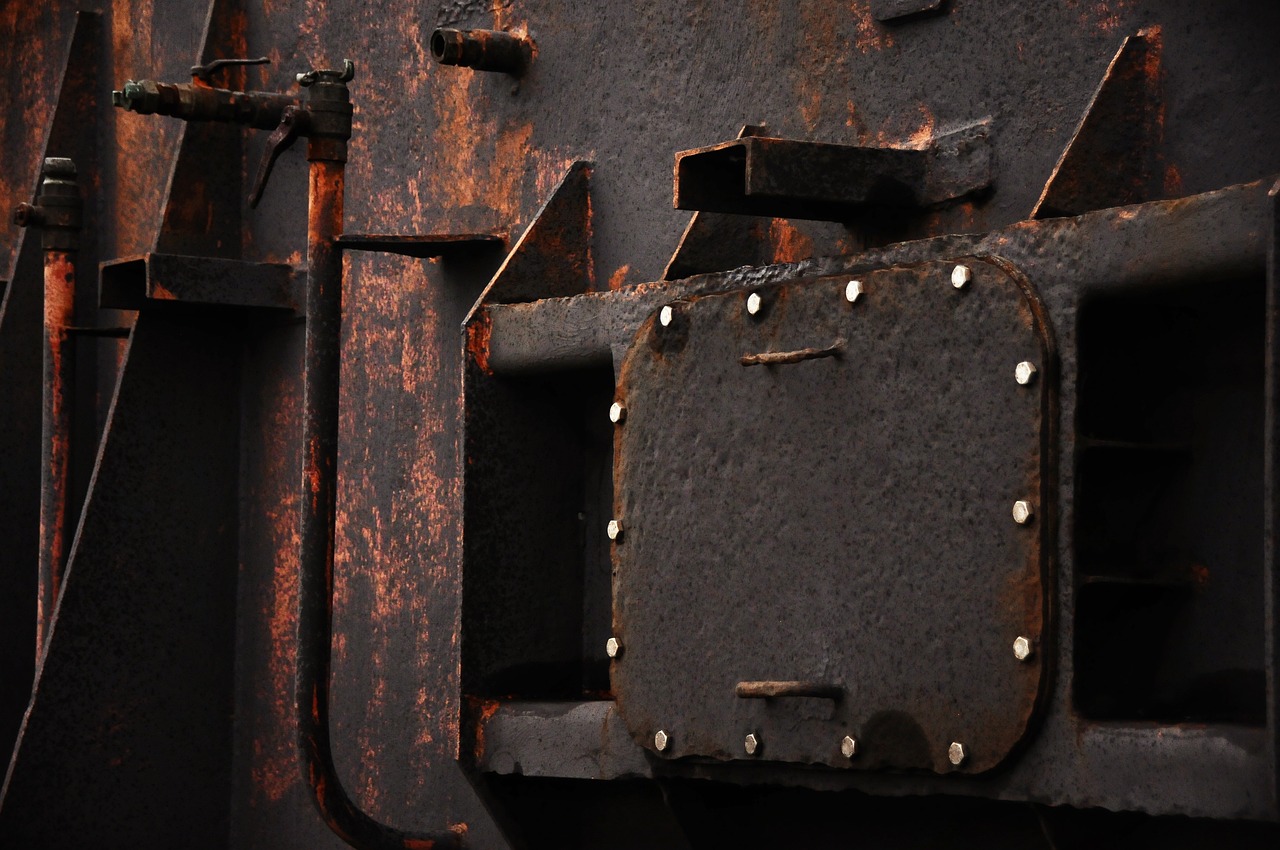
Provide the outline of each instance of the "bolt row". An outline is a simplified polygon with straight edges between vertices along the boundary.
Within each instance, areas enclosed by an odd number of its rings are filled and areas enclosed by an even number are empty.
[[[948,748],[948,761],[954,766],[959,767],[969,758],[969,751],[964,743],[956,741],[951,741]],[[859,752],[859,741],[852,736],[846,735],[840,740],[840,752],[845,759],[852,761]],[[750,732],[744,738],[743,744],[744,752],[751,757],[762,752],[763,742],[760,735],[755,732]],[[653,740],[655,748],[660,752],[665,752],[670,748],[672,741],[672,734],[660,728],[655,732]]]

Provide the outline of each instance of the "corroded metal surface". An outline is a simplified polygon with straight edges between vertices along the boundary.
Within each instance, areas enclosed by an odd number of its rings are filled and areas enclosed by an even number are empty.
[[[512,776],[490,783],[460,768],[481,757],[469,742],[492,707],[473,710],[458,691],[470,682],[495,684],[486,697],[597,699],[605,696],[608,570],[595,517],[607,508],[577,492],[606,493],[611,361],[668,289],[686,294],[981,250],[1009,255],[1045,282],[1070,343],[1078,291],[1256,275],[1254,216],[1236,194],[1032,230],[1027,226],[860,254],[896,240],[1007,229],[1031,210],[1125,37],[1160,25],[1163,98],[1147,197],[1179,197],[1274,173],[1277,115],[1273,58],[1280,8],[1241,0],[1207,10],[1196,0],[1043,3],[1033,15],[1002,0],[679,4],[445,0],[435,5],[121,0],[6,4],[0,28],[18,48],[0,54],[9,107],[0,114],[0,209],[31,199],[41,158],[70,139],[95,151],[91,264],[153,253],[304,266],[308,167],[298,149],[283,154],[256,212],[243,204],[266,141],[230,127],[189,128],[110,110],[107,91],[125,79],[186,80],[193,64],[266,54],[272,65],[219,70],[215,86],[281,92],[298,72],[348,55],[366,68],[347,178],[348,230],[385,235],[522,233],[573,161],[594,161],[590,202],[569,221],[590,223],[590,275],[528,281],[533,297],[592,292],[560,303],[490,304],[476,313],[464,355],[456,330],[502,257],[489,252],[426,262],[352,252],[344,261],[344,320],[332,674],[335,765],[360,806],[406,831],[466,822],[474,846],[571,845],[606,832],[577,806],[629,796],[679,810],[692,843],[706,843],[715,819],[685,796],[618,782],[605,792]],[[221,400],[237,410],[236,484],[215,507],[237,533],[234,680],[211,676],[202,697],[235,714],[187,716],[219,741],[231,716],[232,763],[224,782],[181,812],[187,823],[228,810],[230,846],[341,847],[316,816],[295,760],[293,706],[302,330],[295,317],[216,307],[244,385]],[[654,283],[690,217],[670,208],[671,156],[765,121],[779,138],[870,146],[915,143],[988,113],[999,178],[989,193],[907,219],[877,216],[844,226],[773,218],[734,221],[690,241],[677,277],[747,265],[762,267],[707,281]],[[956,793],[1261,818],[1274,807],[1273,727],[1165,726],[1146,730],[1075,722],[1069,700],[1073,653],[1058,648],[1052,709],[1028,766],[999,788],[976,777],[947,777]],[[11,280],[0,320],[1,453],[5,712],[16,724],[30,679],[30,630],[9,613],[30,610],[37,524],[39,385],[39,256],[0,220],[0,278]],[[478,508],[501,530],[508,511],[538,519],[530,504],[563,483],[564,513],[532,539],[514,531],[488,553],[521,553],[531,539],[554,541],[549,583],[463,552],[464,475],[484,473]],[[437,65],[430,35],[439,28],[507,31],[537,43],[537,57],[521,78]],[[117,340],[86,342],[80,406],[89,412],[76,444],[90,469],[121,355]],[[88,784],[74,803],[86,820],[103,812],[91,790],[117,788],[123,772],[103,749],[39,744],[49,771],[69,770]],[[60,94],[78,7],[100,11],[97,99]],[[503,623],[546,628],[559,664],[493,680],[485,663],[516,659]],[[96,669],[147,668],[146,649],[88,639],[66,681],[93,681]],[[582,775],[568,749],[589,731],[539,740],[544,718],[521,732],[539,775]],[[527,488],[521,463],[545,441],[564,450],[565,470],[584,470],[589,481],[570,486],[534,463],[550,491]],[[488,438],[463,450],[460,369],[465,356],[469,375],[490,381],[475,420]],[[147,510],[97,496],[88,513],[127,530]],[[1074,598],[1069,514],[1059,549],[1066,617]],[[932,793],[916,776],[870,774],[887,793]],[[733,772],[733,782],[816,782],[775,762],[776,774]],[[185,396],[156,381],[150,416],[164,419]],[[1207,794],[1181,772],[1155,769],[1174,761],[1216,778]],[[169,363],[172,376],[200,357],[194,335]],[[662,770],[731,771],[756,765],[700,765],[660,761]],[[204,447],[189,444],[175,464],[202,469]],[[125,538],[97,534],[84,543],[109,554]],[[132,317],[101,311],[97,327],[127,327]],[[484,761],[485,770],[516,774],[519,763]],[[1073,493],[1073,468],[1065,464],[1058,493]],[[152,501],[170,509],[183,481]],[[484,582],[505,607],[486,610]],[[636,751],[616,760],[634,777]],[[1068,427],[1059,447],[1066,459],[1074,452]],[[1232,623],[1254,630],[1254,608]],[[1068,387],[1061,423],[1074,421]],[[463,615],[464,586],[478,604]],[[1123,782],[1139,766],[1150,781]],[[961,827],[948,840],[981,839]]]
[[[849,277],[824,278],[676,302],[668,324],[653,319],[642,328],[623,365],[618,395],[629,411],[615,438],[615,512],[626,532],[614,545],[614,632],[628,650],[611,664],[614,696],[636,742],[649,746],[658,727],[674,736],[663,757],[742,758],[741,736],[752,729],[764,734],[765,758],[855,768],[921,768],[948,773],[947,745],[963,741],[971,754],[958,769],[982,773],[1004,760],[1026,732],[1040,686],[1042,663],[1019,663],[1010,648],[1017,635],[1041,635],[1045,604],[1041,534],[1046,518],[1021,526],[1009,516],[1015,499],[1042,503],[1046,381],[1023,386],[1014,381],[1015,364],[1030,359],[1051,373],[1050,349],[1031,294],[999,267],[967,261],[974,279],[959,290],[949,280],[955,262],[864,274],[856,301],[846,299]],[[764,691],[769,700],[746,700],[767,679],[803,680]],[[848,733],[860,742],[857,758],[842,757],[838,743]]]

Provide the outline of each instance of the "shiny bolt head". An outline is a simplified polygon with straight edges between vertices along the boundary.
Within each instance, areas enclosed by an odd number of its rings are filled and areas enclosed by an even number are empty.
[[[852,759],[857,754],[858,748],[856,739],[851,736],[846,735],[841,742],[840,749],[843,756],[848,759]]]
[[[954,267],[951,273],[951,282],[953,287],[957,289],[963,289],[972,279],[972,271],[968,266],[960,264]]]
[[[661,308],[659,315],[659,319],[660,323],[664,328],[671,324],[674,315],[672,307],[668,305]]]
[[[1020,661],[1025,661],[1032,655],[1032,644],[1029,638],[1022,636],[1018,636],[1013,643],[1013,650],[1015,658]]]
[[[844,296],[849,303],[854,303],[863,292],[863,286],[860,280],[851,280],[846,284]]]
[[[613,541],[617,541],[621,538],[623,531],[622,523],[616,519],[611,519],[607,525],[606,532],[609,539]]]
[[[1038,370],[1034,364],[1029,361],[1023,361],[1018,363],[1015,369],[1015,379],[1019,385],[1026,385],[1030,383],[1035,379]]]
[[[622,646],[616,637],[610,637],[606,643],[606,653],[609,658],[616,658],[622,653]]]
[[[610,406],[609,413],[609,418],[612,423],[617,424],[621,423],[625,419],[626,413],[626,407],[619,402],[615,402]]]
[[[959,766],[967,759],[968,754],[964,745],[959,742],[952,742],[949,747],[948,752],[948,759],[953,766]]]
[[[755,755],[759,749],[760,743],[758,736],[754,733],[748,733],[744,739],[744,749],[747,755]]]
[[[1016,524],[1025,525],[1032,520],[1034,513],[1032,506],[1028,501],[1023,500],[1019,500],[1014,502],[1012,509],[1012,517]]]
[[[760,311],[763,305],[762,299],[759,294],[753,292],[748,297],[746,303],[747,312],[751,315],[757,315]]]
[[[670,744],[670,736],[665,730],[658,730],[654,736],[654,745],[659,752],[663,752],[667,750]]]

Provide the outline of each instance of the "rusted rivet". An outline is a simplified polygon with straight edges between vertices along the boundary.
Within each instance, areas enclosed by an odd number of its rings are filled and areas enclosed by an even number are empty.
[[[1024,525],[1029,523],[1035,515],[1032,506],[1028,501],[1023,500],[1019,500],[1014,502],[1012,509],[1012,515],[1013,519],[1017,524]]]
[[[1015,369],[1015,379],[1019,385],[1026,385],[1033,381],[1038,371],[1035,365],[1029,361],[1023,361],[1018,363]]]
[[[762,300],[759,294],[753,292],[748,297],[746,303],[746,308],[748,313],[753,316],[758,314],[762,307]]]
[[[748,733],[744,739],[744,749],[747,755],[755,755],[760,747],[760,741],[758,737],[755,733]]]
[[[1020,661],[1025,661],[1031,656],[1033,649],[1032,644],[1030,639],[1024,636],[1018,636],[1013,643],[1013,651],[1016,659]]]
[[[968,756],[967,750],[963,744],[959,742],[952,742],[949,747],[948,752],[948,758],[951,764],[955,766],[959,766],[965,761]]]
[[[610,637],[606,643],[606,652],[609,658],[618,658],[622,651],[622,646],[616,637]]]
[[[857,280],[851,280],[846,284],[845,291],[845,299],[850,303],[854,303],[863,292],[863,287],[861,281]]]
[[[851,759],[857,754],[858,748],[856,739],[851,736],[845,735],[841,741],[840,747],[842,755],[847,759]]]
[[[661,752],[666,751],[670,743],[670,735],[664,730],[658,730],[654,736],[654,744],[657,750]]]
[[[951,282],[954,288],[961,289],[965,287],[972,279],[972,272],[969,267],[961,264],[954,267],[951,274]]]
[[[606,531],[608,538],[613,541],[619,541],[623,533],[623,527],[621,521],[616,519],[612,519],[608,522]]]
[[[612,423],[618,424],[624,421],[626,414],[626,407],[619,402],[615,402],[610,406],[609,413],[609,418]]]
[[[661,325],[665,327],[671,324],[673,317],[673,311],[672,307],[668,305],[661,308],[659,319]]]

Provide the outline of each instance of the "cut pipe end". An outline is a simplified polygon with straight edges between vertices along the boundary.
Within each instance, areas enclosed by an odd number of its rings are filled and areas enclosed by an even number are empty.
[[[532,46],[529,40],[506,32],[490,30],[463,30],[448,28],[439,28],[434,31],[430,39],[430,49],[433,57],[439,64],[471,68],[475,70],[506,73],[516,76],[523,74],[532,58]]]

